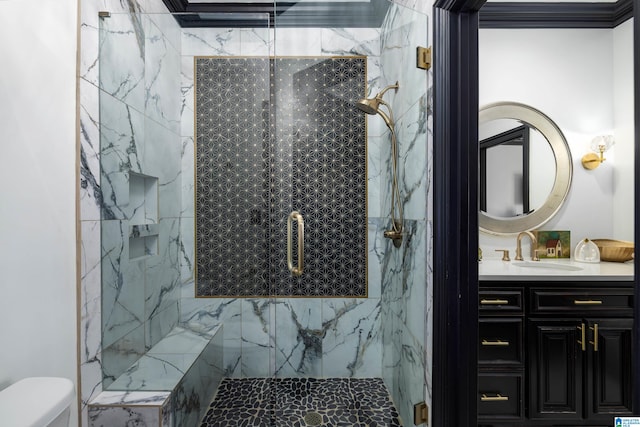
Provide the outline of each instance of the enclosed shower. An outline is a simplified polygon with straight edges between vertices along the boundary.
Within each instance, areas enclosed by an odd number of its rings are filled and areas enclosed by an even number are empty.
[[[414,425],[415,405],[430,401],[430,325],[428,168],[430,136],[429,72],[415,67],[415,47],[429,45],[427,16],[393,2],[375,1],[376,16],[365,23],[305,19],[294,6],[275,14],[153,12],[137,9],[101,11],[98,18],[99,74],[85,94],[95,89],[99,135],[99,182],[88,181],[96,192],[100,215],[100,294],[99,381],[83,390],[89,426],[134,420],[169,426]]]

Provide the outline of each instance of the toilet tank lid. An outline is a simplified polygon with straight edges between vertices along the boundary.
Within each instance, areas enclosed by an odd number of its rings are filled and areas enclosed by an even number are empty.
[[[46,425],[52,421],[70,405],[74,396],[74,387],[73,382],[66,378],[52,377],[29,377],[15,383],[0,392],[0,419],[12,426],[39,426]]]

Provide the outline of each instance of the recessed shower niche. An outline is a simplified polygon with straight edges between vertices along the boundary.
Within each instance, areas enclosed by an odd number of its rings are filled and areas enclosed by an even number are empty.
[[[134,260],[146,256],[156,255],[158,252],[158,236],[159,232],[158,219],[158,178],[141,174],[129,172],[129,206],[131,210],[131,214],[129,222],[129,259]]]
[[[196,294],[200,297],[302,296],[307,297],[367,297],[367,215],[366,134],[364,114],[355,108],[355,103],[365,95],[366,73],[366,56],[342,56],[338,57],[195,57],[196,175]],[[296,228],[287,223],[291,216],[298,218]],[[298,275],[302,263],[305,271]]]

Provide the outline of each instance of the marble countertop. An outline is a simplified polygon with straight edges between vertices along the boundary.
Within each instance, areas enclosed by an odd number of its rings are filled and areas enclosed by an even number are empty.
[[[633,261],[622,263],[607,262],[593,263],[583,263],[567,259],[532,261],[505,261],[490,258],[482,260],[479,264],[479,280],[505,281],[518,280],[537,280],[580,281],[629,281],[634,279],[634,266]]]

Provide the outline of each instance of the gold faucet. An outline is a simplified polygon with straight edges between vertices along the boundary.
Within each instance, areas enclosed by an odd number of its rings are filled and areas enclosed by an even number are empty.
[[[529,231],[525,231],[518,234],[517,239],[516,255],[515,260],[522,261],[523,259],[522,254],[521,241],[524,236],[529,236],[531,241],[531,255],[532,261],[539,261],[537,254],[537,240],[534,234]]]

